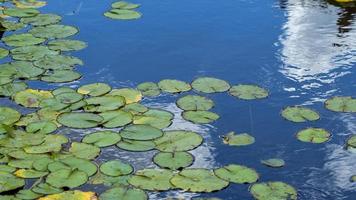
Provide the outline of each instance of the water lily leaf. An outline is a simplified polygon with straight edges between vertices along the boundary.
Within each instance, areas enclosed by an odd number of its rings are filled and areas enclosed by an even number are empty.
[[[42,158],[34,160],[32,167],[36,170],[39,171],[48,171],[48,165],[53,162],[56,162],[51,158],[47,157],[43,157],[45,158]]]
[[[117,110],[113,111],[109,111],[101,113],[99,115],[104,118],[102,125],[103,126],[107,128],[113,128],[122,127],[126,125],[131,123],[133,118],[132,114],[128,112],[120,110]]]
[[[35,61],[34,64],[36,66],[43,69],[60,70],[68,70],[72,69],[73,66],[78,65],[83,65],[83,61],[78,58],[70,56],[60,55],[45,55],[45,56]]]
[[[30,169],[20,169],[15,172],[14,171],[14,175],[20,178],[37,178],[47,175],[47,172],[43,172]]]
[[[149,140],[147,141],[130,140],[126,139],[122,139],[118,144],[117,142],[117,147],[124,150],[137,152],[153,150],[155,147],[156,146],[154,142]]]
[[[230,87],[229,94],[236,97],[240,99],[249,100],[265,98],[268,96],[268,91],[265,89],[255,85],[248,85],[240,84],[238,85]]]
[[[11,83],[10,83],[3,85],[0,86],[0,96],[4,96],[9,97],[15,95],[16,93],[24,90],[28,87],[26,83],[22,82],[13,82]]]
[[[171,183],[170,184],[170,180],[173,176],[173,172],[169,170],[161,169],[143,169],[145,170],[140,170],[138,171],[128,180],[129,184],[133,185],[135,187],[145,190],[163,191],[171,189],[173,187]]]
[[[205,124],[210,123],[218,119],[219,119],[219,115],[218,115],[215,113],[208,111],[184,111],[182,114],[182,116],[185,120],[190,121],[194,123],[201,124]]]
[[[320,117],[318,113],[308,108],[299,106],[291,106],[284,108],[281,114],[282,116],[283,117],[288,120],[294,122],[299,122],[314,121],[319,119]]]
[[[16,169],[17,168],[13,167],[3,164],[0,165],[0,170],[1,172],[5,172],[12,173],[16,171]]]
[[[244,146],[252,144],[255,142],[255,138],[252,136],[246,133],[239,134],[235,134],[235,132],[229,132],[228,134],[223,137],[223,142],[226,144],[233,146]]]
[[[121,138],[122,137],[126,139],[137,140],[150,140],[158,138],[162,136],[163,134],[163,132],[161,130],[151,126],[147,125],[131,125],[127,127],[120,131]]]
[[[160,90],[157,84],[152,82],[146,82],[139,84],[137,87],[138,90],[142,92],[141,93],[145,96],[151,97],[158,96],[160,94]]]
[[[100,116],[96,114],[88,113],[77,113],[71,112],[73,113],[64,113],[59,115],[57,119],[58,122],[63,125],[68,127],[75,128],[90,128],[95,127],[100,124],[103,120],[103,117]]]
[[[173,170],[178,170],[189,166],[193,163],[194,159],[194,158],[190,153],[186,152],[158,152],[153,158],[153,162],[162,168],[167,168]]]
[[[113,89],[110,93],[110,95],[114,95],[121,96],[125,98],[126,104],[136,103],[137,102],[141,101],[142,97],[142,96],[141,92],[135,89],[129,88],[123,88],[119,89]]]
[[[100,96],[101,96],[111,91],[111,87],[107,84],[103,83],[92,83],[94,84],[90,84],[84,85],[78,88],[77,92],[84,95],[95,96],[93,97]]]
[[[192,111],[203,110],[207,110],[211,109],[214,105],[214,102],[211,100],[205,97],[194,95],[186,95],[188,96],[181,97],[181,98],[177,100],[177,106],[183,110]]]
[[[26,24],[30,24],[34,26],[43,26],[48,25],[55,24],[61,21],[62,18],[58,15],[54,14],[38,14],[38,15],[31,17],[21,18],[20,22]]]
[[[88,183],[90,184],[97,185],[101,184],[106,186],[110,187],[114,186],[115,187],[129,186],[128,180],[131,176],[132,175],[120,176],[111,176],[105,175],[101,173],[98,173],[90,179]]]
[[[163,152],[189,151],[197,147],[203,142],[203,138],[198,134],[194,132],[188,131],[182,131],[176,130],[178,131],[166,131],[163,136],[154,140],[157,149]]]
[[[332,97],[325,102],[325,107],[328,109],[332,111],[339,112],[356,112],[356,99],[355,99],[351,97]]]
[[[26,89],[15,94],[14,99],[16,103],[21,105],[25,107],[32,108],[38,107],[40,102],[45,99],[53,98],[53,96],[51,92],[50,91],[42,90]]]
[[[356,175],[354,175],[350,177],[350,182],[353,182],[351,183],[356,182]]]
[[[45,99],[40,102],[39,107],[43,109],[56,111],[60,111],[68,107],[70,106],[67,104],[63,104],[65,103],[59,102],[61,101],[55,98],[48,98],[50,99]]]
[[[173,176],[171,180],[172,185],[173,185],[177,188],[192,192],[211,192],[220,190],[228,186],[230,183],[226,181],[221,179],[214,175],[215,174],[211,171],[206,169],[184,169],[179,173]]]
[[[73,190],[75,191],[66,191],[58,194],[54,194],[39,198],[38,200],[98,200],[98,199],[94,192],[84,192],[77,190]]]
[[[45,6],[47,3],[45,1],[29,0],[13,0],[13,2],[17,8],[39,8]]]
[[[82,185],[86,183],[88,179],[88,175],[84,172],[77,169],[72,170],[70,169],[61,169],[54,172],[52,172],[47,176],[46,181],[49,184],[55,187],[60,188],[66,187],[70,188],[74,188]]]
[[[121,136],[116,132],[112,131],[98,131],[85,136],[82,140],[83,143],[92,144],[99,147],[105,147],[113,145],[117,143],[121,140]]]
[[[123,1],[119,1],[117,2],[113,2],[115,3],[111,4],[112,8],[121,9],[134,9],[140,7],[140,4],[135,4]]]
[[[62,144],[68,143],[68,139],[65,136],[61,135],[46,135],[44,142],[39,145],[35,146],[25,147],[24,150],[27,153],[38,154],[52,152],[58,152],[61,150],[62,146]]]
[[[9,52],[7,49],[1,48],[0,49],[0,59],[4,58],[8,56]]]
[[[291,186],[285,183],[281,182],[265,182],[263,183],[257,183],[252,185],[249,190],[255,199],[260,200],[269,200],[273,199],[288,200],[296,200],[297,198],[297,191]]]
[[[76,93],[76,90],[66,86],[61,86],[63,87],[59,87],[53,90],[52,93],[52,94],[56,96],[61,94],[64,93]]]
[[[0,195],[1,200],[22,200],[17,198],[13,195]]]
[[[261,163],[267,166],[275,168],[283,167],[285,165],[285,161],[281,159],[275,158],[269,158],[271,159],[261,160]]]
[[[24,78],[28,79],[35,78],[40,75],[43,74],[44,70],[34,66],[31,62],[21,61],[16,61],[14,62],[8,63],[0,65],[0,69],[3,70],[10,70],[8,71],[13,70],[13,78]]]
[[[90,112],[102,112],[116,110],[125,105],[125,101],[124,97],[120,96],[105,95],[105,96],[96,97],[92,97],[85,99],[85,100],[87,104],[84,108],[85,111]]]
[[[351,137],[347,139],[346,146],[347,149],[352,151],[356,150],[356,135],[352,135]]]
[[[44,140],[45,136],[40,134],[30,134],[23,132],[25,133],[15,133],[14,136],[16,137],[5,137],[0,139],[0,146],[4,147],[13,148],[20,148],[31,145],[37,145],[41,144]]]
[[[256,182],[259,178],[259,176],[257,172],[253,169],[242,165],[231,164],[214,170],[214,174],[218,177],[224,180],[235,183],[243,184]]]
[[[97,171],[97,166],[93,163],[88,160],[74,157],[73,156],[69,156],[69,157],[64,158],[54,162],[48,163],[48,165],[47,167],[50,172],[54,172],[63,169],[68,169],[70,170],[77,169],[84,172],[89,176],[90,176],[94,175]]]
[[[100,153],[100,148],[97,147],[93,145],[83,143],[73,142],[71,145],[70,149],[69,147],[69,152],[73,154],[75,156],[79,158],[87,159],[90,160],[96,158]]]
[[[15,196],[17,196],[15,197],[23,200],[29,200],[36,199],[42,196],[42,194],[39,194],[32,191],[32,190],[27,189],[25,190],[21,190],[18,192],[17,192]]]
[[[141,17],[142,15],[142,14],[136,11],[124,9],[112,9],[112,10],[105,12],[104,15],[105,16],[109,18],[115,19],[126,20],[137,19]]]
[[[102,200],[114,200],[118,199],[127,200],[147,200],[148,198],[147,194],[142,190],[141,189],[124,187],[115,187],[108,190],[107,190],[99,196],[99,199]]]
[[[32,17],[38,15],[40,12],[38,10],[31,8],[5,8],[7,9],[3,10],[3,14],[8,15],[6,16],[17,17]]]
[[[21,115],[18,111],[9,107],[0,107],[0,124],[10,125],[16,122],[20,119]]]
[[[66,51],[77,51],[83,49],[87,47],[87,45],[86,43],[82,41],[76,40],[61,39],[59,40],[55,40],[48,42],[48,45],[49,49],[55,50]]]
[[[46,46],[24,46],[22,47],[18,47],[11,50],[10,51],[11,55],[14,60],[35,61],[47,55],[58,55],[59,53],[60,52],[51,50]]]
[[[39,194],[54,194],[59,193],[63,191],[62,189],[54,187],[46,183],[41,183],[32,188],[32,191]]]
[[[75,111],[80,109],[86,106],[87,105],[86,101],[82,100],[80,101],[79,101],[75,103],[70,105],[69,109],[71,110],[69,111]]]
[[[34,161],[32,160],[12,160],[8,162],[8,165],[16,168],[28,168],[26,169],[32,168],[32,165]]]
[[[209,77],[200,77],[202,78],[198,78],[192,82],[192,88],[200,92],[207,93],[224,92],[228,90],[229,90],[230,86],[226,81],[220,79]]]
[[[23,187],[25,184],[25,180],[21,178],[19,178],[9,173],[5,172],[0,172],[0,183],[1,187],[0,188],[0,192],[10,191],[15,189]]]
[[[101,173],[102,173],[109,176],[119,176],[131,174],[133,171],[133,167],[129,164],[123,162],[119,160],[111,160],[100,165],[100,169]]]
[[[63,92],[59,94],[54,95],[56,96],[54,97],[62,103],[67,104],[72,104],[78,102],[83,99],[83,95],[80,94],[75,92]]]
[[[56,130],[57,129],[57,125],[53,122],[49,121],[38,121],[36,122],[32,122],[27,125],[29,126],[26,126],[26,131],[30,133],[43,134],[47,134],[52,132]]]
[[[331,136],[331,134],[327,131],[321,128],[308,128],[302,130],[297,133],[297,139],[303,142],[319,143],[323,143],[329,140]]]
[[[124,111],[129,112],[134,115],[142,114],[148,111],[148,108],[145,106],[141,104],[137,103],[133,103],[125,105],[122,109]]]
[[[47,82],[56,83],[60,83],[71,82],[80,78],[81,78],[81,74],[78,74],[80,73],[69,70],[55,70],[51,71],[48,71],[44,74],[42,75],[41,80]]]
[[[79,30],[73,26],[61,25],[53,24],[55,25],[42,26],[38,26],[33,28],[28,32],[30,33],[37,37],[49,39],[56,39],[65,38],[76,34]]]
[[[158,84],[158,86],[162,91],[170,93],[176,93],[185,92],[191,90],[191,86],[187,83],[179,80],[167,79],[163,79],[165,80],[161,80]]]
[[[136,124],[143,124],[152,126],[156,128],[162,129],[170,126],[172,122],[172,120],[174,116],[173,114],[167,111],[158,109],[149,109],[148,111],[142,114],[134,116],[133,123]]]
[[[6,20],[0,22],[2,26],[1,28],[0,26],[0,30],[3,29],[1,30],[12,31],[19,30],[25,27],[25,24],[21,23],[21,22]],[[0,12],[1,14],[1,9]]]
[[[34,37],[32,34],[27,33],[23,33],[21,34],[13,34],[2,38],[6,45],[16,47],[27,46],[39,44],[44,42],[45,40],[46,39]]]

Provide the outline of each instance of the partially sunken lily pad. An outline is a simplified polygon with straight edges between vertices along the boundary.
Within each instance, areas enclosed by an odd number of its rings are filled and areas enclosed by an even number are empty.
[[[123,129],[120,133],[121,136],[126,139],[137,140],[150,140],[158,138],[162,136],[163,134],[163,132],[161,130],[148,125],[132,125]]]
[[[52,70],[54,71],[46,72],[43,76],[42,74],[41,80],[47,82],[56,83],[60,83],[71,82],[80,78],[81,78],[81,74],[78,73],[71,70]]]
[[[94,192],[84,192],[77,190],[73,190],[75,191],[66,191],[58,194],[54,194],[39,198],[38,200],[98,200]]]
[[[135,173],[128,181],[129,183],[135,187],[146,190],[161,191],[163,191],[168,190],[172,188],[170,181],[173,176],[173,172],[169,170],[157,169],[143,169],[145,170],[140,170]]]
[[[228,134],[223,137],[223,142],[226,144],[233,146],[244,146],[252,144],[255,142],[255,138],[252,136],[246,133],[239,134],[235,134],[235,132],[229,132]]]
[[[0,124],[11,125],[18,121],[20,119],[21,115],[19,112],[9,107],[0,107]]]
[[[46,39],[34,37],[32,34],[27,33],[23,33],[21,34],[13,34],[2,38],[3,41],[9,46],[18,47],[23,46],[27,46],[39,44],[44,42],[45,40]]]
[[[138,90],[142,92],[141,93],[145,96],[154,97],[154,96],[158,96],[160,94],[160,90],[157,84],[152,82],[146,82],[139,84],[137,87]]]
[[[88,113],[77,113],[73,112],[71,113],[64,113],[58,116],[57,121],[61,124],[68,127],[75,128],[90,128],[98,126],[103,120],[104,119],[100,116],[96,114]]]
[[[111,8],[122,9],[134,9],[140,7],[140,4],[136,4],[128,2],[122,1],[117,1],[119,2],[114,2],[111,6],[113,7]]]
[[[46,182],[51,185],[58,188],[68,187],[69,188],[74,188],[82,185],[86,183],[88,179],[88,175],[84,172],[77,169],[72,169],[74,170],[68,169],[61,169],[56,171],[49,174],[46,179]]]
[[[153,158],[153,162],[162,168],[167,168],[172,170],[176,170],[184,168],[190,166],[193,162],[194,158],[190,153],[186,152],[158,152]]]
[[[122,127],[126,125],[131,123],[133,117],[131,113],[125,111],[119,110],[115,110],[113,111],[109,111],[101,113],[100,114],[104,119],[101,125],[107,128],[113,128]]]
[[[216,176],[224,180],[231,182],[243,184],[256,182],[259,178],[258,174],[255,170],[242,165],[231,164],[221,168],[215,169],[214,172]]]
[[[29,123],[27,127],[26,126],[26,131],[30,133],[43,134],[47,134],[52,132],[56,130],[57,129],[57,125],[53,122],[49,121],[36,121],[38,122],[33,122]]]
[[[349,138],[348,139],[346,143],[346,147],[348,150],[355,151],[356,149],[356,135],[353,135]]]
[[[110,92],[110,95],[114,95],[121,96],[125,98],[126,104],[135,103],[141,101],[142,97],[142,96],[141,92],[135,89],[129,88],[122,88],[120,89],[115,89]]]
[[[14,60],[35,61],[47,55],[58,55],[59,53],[60,52],[51,50],[46,46],[25,46],[23,47],[19,47],[15,48],[10,51],[11,55]]]
[[[87,47],[87,44],[84,42],[78,40],[74,40],[63,39],[59,40],[55,40],[48,42],[48,45],[49,49],[55,50],[66,51],[77,51],[83,49]]]
[[[34,35],[36,37],[51,39],[61,38],[65,38],[76,34],[78,31],[78,29],[72,26],[62,25],[49,25],[47,26],[40,26],[32,28],[29,32],[30,33]]]
[[[284,108],[281,114],[284,118],[290,121],[295,122],[299,122],[314,121],[319,119],[320,117],[318,113],[310,109],[305,107],[295,106],[291,106]]]
[[[205,124],[210,123],[218,119],[219,119],[219,115],[216,114],[212,112],[208,111],[186,111],[182,113],[182,116],[185,120],[190,121],[194,123],[201,124]]]
[[[220,79],[209,77],[202,77],[193,81],[192,84],[193,89],[194,89],[200,92],[207,93],[223,92],[227,91],[230,87],[230,85],[225,81]]]
[[[99,147],[105,147],[113,145],[117,143],[121,140],[121,136],[116,132],[112,131],[98,131],[85,136],[82,140],[83,143],[92,144]]]
[[[275,158],[270,158],[272,159],[261,160],[261,163],[267,166],[275,168],[279,168],[284,166],[285,165],[285,161],[281,159]]]
[[[285,183],[281,182],[266,182],[264,183],[257,183],[251,186],[249,190],[255,199],[260,200],[269,200],[273,199],[284,200],[296,200],[297,198],[297,191],[291,186]]]
[[[14,98],[15,102],[23,106],[30,108],[38,107],[40,102],[45,99],[53,98],[53,96],[51,92],[50,91],[40,90],[26,89],[15,94]]]
[[[302,130],[297,133],[297,139],[303,142],[318,143],[323,143],[329,140],[331,136],[331,134],[327,131],[321,128],[309,128]]]
[[[178,131],[166,131],[164,135],[158,139],[154,140],[157,149],[163,152],[189,151],[197,147],[203,142],[203,138],[198,134],[194,132],[186,131],[182,131],[176,130]]]
[[[4,192],[13,190],[19,188],[23,187],[25,184],[25,180],[21,178],[19,178],[7,172],[0,172],[0,183],[1,187],[0,188],[0,192]]]
[[[153,150],[155,147],[156,146],[154,142],[149,140],[148,141],[144,141],[132,140],[124,139],[117,143],[117,147],[124,150],[137,152]]]
[[[110,176],[119,176],[131,174],[133,171],[133,167],[129,164],[121,162],[123,161],[117,160],[113,160],[104,163],[100,165],[100,171],[104,174]]]
[[[109,11],[104,13],[104,16],[108,17],[108,18],[124,20],[138,19],[139,18],[143,15],[142,14],[138,12],[133,10],[119,9],[113,9]]]
[[[21,20],[20,21],[25,24],[30,24],[34,26],[43,26],[53,24],[55,24],[61,21],[61,17],[59,15],[53,14],[39,14],[39,15],[32,17],[21,18]]]
[[[187,83],[179,80],[167,79],[163,79],[165,80],[161,80],[158,84],[159,87],[162,91],[170,93],[176,93],[185,92],[191,90],[191,86]]]
[[[100,200],[115,200],[119,199],[126,200],[147,200],[148,198],[147,194],[142,190],[141,189],[125,187],[115,187],[108,190],[107,190],[99,196]]]
[[[268,91],[265,89],[255,85],[249,85],[239,84],[241,85],[232,86],[229,91],[230,94],[240,99],[247,100],[259,99],[266,98],[268,95]]]
[[[177,100],[177,106],[183,110],[190,111],[204,110],[208,110],[212,108],[214,106],[214,102],[211,100],[205,97],[194,95],[187,95]]]
[[[177,188],[182,189],[186,191],[193,192],[211,192],[220,190],[228,186],[229,184],[230,183],[217,177],[213,172],[206,169],[184,169],[179,173],[174,176],[171,180],[171,183]]]
[[[330,110],[332,111],[339,112],[356,112],[356,99],[351,97],[332,97],[334,98],[328,99],[325,103],[325,107]]]
[[[31,8],[5,8],[7,9],[3,10],[3,13],[6,15],[14,17],[32,17],[38,15],[40,12],[38,10]]]
[[[92,96],[100,96],[105,94],[111,91],[111,87],[107,84],[103,83],[92,83],[94,84],[90,84],[84,85],[78,88],[77,92],[81,94]]]
[[[73,154],[75,156],[79,158],[87,159],[90,160],[96,158],[100,153],[100,148],[97,147],[93,145],[83,143],[73,142],[71,145],[70,149],[69,147],[69,152]]]

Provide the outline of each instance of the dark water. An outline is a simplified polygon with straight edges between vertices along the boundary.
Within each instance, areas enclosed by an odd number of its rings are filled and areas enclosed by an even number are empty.
[[[179,117],[180,111],[175,105],[175,100],[180,96],[164,95],[157,98],[143,100],[146,105],[163,108],[176,113],[176,118],[171,129],[179,128],[197,131],[205,137],[204,145],[193,151],[196,158],[194,167],[213,168],[233,163],[246,165],[256,169],[261,176],[260,181],[285,181],[298,189],[299,199],[306,200],[356,200],[356,183],[349,183],[350,176],[356,174],[356,155],[343,150],[344,142],[350,135],[356,133],[356,115],[350,114],[334,113],[323,108],[323,101],[331,96],[340,95],[356,95],[356,8],[342,8],[321,0],[282,0],[278,1],[234,0],[213,1],[209,0],[168,0],[160,1],[138,0],[134,2],[143,4],[139,10],[144,15],[141,19],[133,21],[115,21],[101,16],[109,8],[111,1],[83,0],[50,0],[47,7],[41,8],[43,12],[57,13],[64,17],[63,24],[78,26],[80,33],[73,38],[88,42],[89,47],[73,54],[83,59],[86,65],[78,69],[84,76],[76,85],[101,81],[108,83],[115,87],[132,86],[145,81],[158,81],[165,78],[181,79],[189,82],[200,76],[211,76],[227,80],[232,84],[243,83],[258,84],[268,89],[271,94],[268,99],[255,101],[241,101],[225,94],[207,95],[216,101],[216,107],[212,110],[221,116],[220,120],[210,125],[197,125],[186,122]],[[205,194],[191,194],[175,191],[167,193],[151,193],[151,199],[163,199],[167,197],[179,197],[187,199],[198,196],[207,197],[219,197],[223,199],[253,199],[248,191],[248,185],[231,184],[227,189],[215,193]],[[306,105],[318,111],[322,118],[316,122],[297,124],[282,119],[279,114],[281,109],[289,105]],[[136,169],[154,167],[150,159],[154,152],[139,154],[126,153],[115,148],[109,148],[104,150],[101,160],[119,158],[135,164]],[[295,132],[306,127],[320,127],[328,130],[334,135],[329,142],[322,144],[301,143],[296,140]],[[224,145],[219,137],[232,130],[239,132],[248,132],[256,138],[256,144],[241,148],[235,148]],[[286,166],[279,169],[268,168],[260,164],[260,160],[278,156],[286,161]],[[77,131],[69,134],[73,138],[79,140],[84,133]],[[48,87],[34,82],[33,87]]]

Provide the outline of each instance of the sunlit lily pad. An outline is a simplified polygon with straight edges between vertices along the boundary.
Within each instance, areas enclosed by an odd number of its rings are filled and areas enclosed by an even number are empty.
[[[269,158],[271,159],[261,160],[261,163],[267,166],[275,168],[283,167],[285,165],[285,161],[281,159],[275,158]]]
[[[54,70],[65,69],[72,69],[73,66],[78,65],[83,65],[83,61],[78,58],[70,56],[60,55],[47,55],[35,61],[34,64],[36,66],[43,69],[50,69]]]
[[[133,121],[134,124],[144,124],[148,125],[161,129],[165,128],[171,125],[173,117],[173,114],[167,111],[158,109],[149,109],[148,111],[142,114],[135,115]]]
[[[252,185],[249,189],[254,198],[258,200],[269,200],[273,199],[284,200],[296,200],[297,198],[297,191],[291,186],[285,183],[281,182],[265,182],[263,183],[257,183]]]
[[[85,107],[85,111],[90,112],[102,112],[114,110],[119,109],[119,108],[124,106],[125,104],[125,99],[121,96],[106,95],[104,96],[96,97],[92,97],[85,99],[85,100],[87,104]]]
[[[59,25],[55,24],[55,25],[42,26],[38,26],[33,28],[28,32],[32,34],[36,37],[45,38],[49,39],[64,38],[74,35],[77,33],[78,33],[78,29],[72,26],[63,25]]]
[[[142,97],[142,96],[141,92],[135,89],[129,88],[123,88],[119,89],[113,89],[110,93],[110,95],[116,95],[124,97],[127,104],[134,103],[141,101]]]
[[[223,137],[223,142],[226,144],[233,146],[244,146],[252,144],[255,142],[255,138],[252,136],[246,133],[239,134],[235,134],[235,132],[229,132],[228,134]]]
[[[102,126],[108,128],[113,128],[122,127],[126,125],[131,123],[133,117],[131,113],[125,111],[119,110],[115,110],[113,111],[109,111],[103,112],[99,114],[104,119],[102,123]]]
[[[125,187],[114,187],[104,192],[99,196],[100,200],[115,200],[119,199],[126,200],[147,200],[148,198],[147,194],[142,190],[141,189]]]
[[[25,180],[21,178],[19,178],[7,172],[0,172],[0,183],[1,187],[0,188],[0,192],[10,191],[15,189],[23,187],[25,184]]]
[[[219,119],[219,115],[218,115],[215,113],[208,111],[184,111],[182,114],[182,116],[185,120],[190,121],[194,123],[201,124],[205,124],[210,123]]]
[[[249,85],[239,84],[241,85],[232,86],[229,91],[230,94],[240,99],[249,100],[266,98],[268,95],[268,91],[265,89],[255,85]]]
[[[78,88],[77,92],[81,94],[92,96],[100,96],[105,94],[111,91],[111,87],[107,84],[103,83],[92,83],[94,84],[90,84],[84,85]]]
[[[231,164],[221,168],[215,169],[214,172],[216,176],[222,179],[230,182],[243,184],[256,182],[259,178],[259,176],[257,172],[253,169],[242,165]]]
[[[328,109],[332,111],[339,112],[356,112],[356,99],[351,97],[332,97],[325,102],[325,107]]]
[[[80,78],[81,78],[81,74],[77,72],[70,70],[55,70],[51,71],[47,71],[46,73],[41,76],[41,80],[47,82],[56,83],[60,83],[71,82]]]
[[[209,77],[200,77],[202,78],[198,78],[192,82],[192,88],[200,92],[207,93],[223,92],[227,91],[230,87],[229,83],[228,83],[225,81],[220,79]]]
[[[100,171],[104,174],[110,176],[119,176],[131,174],[133,171],[133,167],[129,164],[123,162],[119,160],[111,160],[100,165]]]
[[[35,61],[47,55],[58,55],[59,53],[60,52],[51,50],[46,46],[25,46],[23,47],[18,47],[11,50],[10,51],[11,55],[14,60]]]
[[[176,130],[178,131],[166,131],[163,136],[154,140],[157,149],[163,152],[189,151],[197,147],[203,142],[203,138],[198,134],[194,132],[188,131],[182,131]]]
[[[27,46],[39,44],[44,42],[45,40],[46,39],[34,37],[32,34],[27,33],[23,33],[21,34],[13,34],[2,38],[6,45],[16,47]]]
[[[22,17],[20,21],[25,24],[30,24],[34,26],[43,26],[48,25],[55,24],[61,21],[61,17],[59,15],[53,14],[39,14],[33,17],[29,17],[23,18]]]
[[[138,12],[133,10],[121,9],[112,9],[112,10],[105,12],[104,15],[105,16],[109,18],[115,19],[126,20],[138,19],[139,18],[143,15],[142,14]]]
[[[93,145],[84,143],[73,142],[71,145],[70,149],[69,147],[69,152],[73,154],[75,156],[79,158],[87,159],[90,160],[96,158],[100,153],[100,148],[97,147]]]
[[[82,140],[83,143],[92,144],[99,147],[105,147],[113,145],[117,143],[121,140],[121,136],[116,132],[112,131],[98,131],[85,136]]]
[[[21,116],[21,114],[17,111],[16,110],[9,107],[0,107],[0,124],[10,125],[13,124],[19,120]]]
[[[100,116],[96,114],[88,113],[77,113],[73,112],[71,113],[64,113],[58,116],[57,121],[61,124],[68,127],[75,128],[90,128],[98,126],[103,120],[103,117]]]
[[[284,118],[290,121],[295,122],[299,122],[314,121],[319,119],[320,117],[318,113],[308,108],[299,106],[289,106],[289,107],[284,108],[281,114]]]
[[[11,83],[10,83],[3,85],[0,86],[0,96],[5,96],[9,97],[14,95],[18,92],[25,90],[28,87],[26,83],[22,82],[13,82]]]
[[[52,172],[47,176],[46,181],[49,184],[55,187],[60,188],[66,187],[70,188],[74,188],[82,185],[86,183],[88,179],[88,175],[84,172],[77,169],[72,169],[74,170],[68,169],[61,169],[54,172]]]
[[[4,57],[8,56],[9,52],[7,49],[1,48],[0,49],[0,59],[4,58]]]
[[[163,134],[163,132],[161,130],[148,125],[131,125],[120,131],[121,138],[122,137],[126,139],[137,140],[150,140],[158,138],[162,136]]]
[[[17,8],[39,8],[45,6],[47,3],[44,1],[32,0],[13,0],[13,2]]]
[[[62,192],[63,190],[59,188],[54,187],[46,183],[41,183],[32,188],[32,191],[36,192],[34,193],[45,194],[54,194]]]
[[[137,152],[153,150],[156,146],[154,142],[149,140],[147,141],[130,140],[126,139],[122,139],[118,144],[117,142],[117,147],[124,150]]]
[[[50,91],[42,90],[26,89],[15,94],[14,99],[16,103],[21,105],[27,107],[31,108],[38,107],[40,102],[45,99],[53,98],[53,96],[51,92]]]
[[[177,188],[182,189],[186,191],[193,192],[211,192],[220,190],[228,186],[229,184],[230,183],[217,177],[212,171],[205,169],[184,169],[173,177],[170,182]]]
[[[140,4],[136,4],[128,2],[122,1],[117,1],[119,2],[115,2],[111,4],[112,8],[121,9],[134,9],[140,7]]]
[[[160,90],[157,84],[152,82],[146,82],[139,84],[137,87],[138,90],[142,92],[141,93],[145,96],[151,97],[158,96],[160,94]]]
[[[165,80],[161,80],[158,84],[159,87],[162,91],[170,93],[176,93],[185,92],[191,90],[191,86],[187,83],[179,80],[167,79],[163,79]]]
[[[162,168],[167,168],[172,170],[176,170],[184,168],[189,166],[193,163],[194,159],[194,158],[190,153],[186,152],[158,152],[153,158],[153,162]]]
[[[47,175],[47,172],[43,172],[30,169],[20,169],[15,172],[14,173],[15,176],[22,178],[37,178]]]
[[[36,121],[38,122],[33,122],[29,123],[26,127],[26,131],[30,133],[43,134],[47,134],[52,132],[56,130],[57,129],[57,125],[53,122],[49,121]]]
[[[39,198],[38,200],[99,200],[94,192],[85,192],[77,190],[73,190],[75,191],[66,191],[58,194],[54,194]]]
[[[49,171],[53,172],[57,171],[61,169],[77,169],[84,172],[89,176],[90,176],[94,175],[97,171],[97,166],[93,163],[88,160],[74,157],[73,156],[69,156],[69,157],[64,158],[54,162],[48,163],[47,167]]]
[[[177,100],[177,106],[183,110],[197,111],[198,110],[207,110],[211,109],[214,105],[214,102],[211,100],[205,97],[194,95],[186,95],[188,96],[181,97],[181,98]]]
[[[31,8],[6,8],[3,12],[5,15],[15,17],[32,17],[38,15],[40,12],[38,10]]]
[[[321,128],[306,128],[308,129],[304,129],[298,132],[296,136],[298,140],[303,141],[301,142],[319,143],[323,143],[329,140],[331,136],[331,134],[327,131]]]
[[[83,49],[87,47],[87,45],[86,43],[82,41],[76,40],[61,39],[59,40],[55,40],[48,42],[48,45],[49,49],[55,50],[66,51],[77,51]]]
[[[351,151],[355,151],[356,149],[356,135],[353,135],[347,139],[346,144],[346,148]]]
[[[143,169],[145,170],[140,170],[135,173],[128,181],[129,183],[135,187],[146,190],[161,191],[169,190],[173,187],[170,182],[170,180],[173,176],[173,172],[169,170],[159,169]]]

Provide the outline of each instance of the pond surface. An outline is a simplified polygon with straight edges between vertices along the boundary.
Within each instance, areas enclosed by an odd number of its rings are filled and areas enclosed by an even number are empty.
[[[231,84],[246,83],[257,84],[269,90],[270,96],[266,99],[255,101],[240,101],[225,93],[206,95],[217,103],[213,110],[222,117],[217,121],[208,125],[197,125],[184,121],[180,116],[180,110],[175,104],[176,99],[182,95],[164,95],[142,101],[146,105],[165,109],[174,113],[176,117],[173,124],[169,129],[186,129],[202,133],[206,143],[193,151],[196,160],[193,167],[215,168],[233,163],[246,165],[255,169],[261,176],[260,181],[283,181],[298,189],[299,200],[356,200],[356,184],[349,181],[350,176],[356,174],[356,154],[344,150],[345,140],[352,134],[356,134],[356,115],[332,112],[324,108],[323,101],[333,96],[354,96],[356,89],[356,9],[337,7],[325,1],[301,0],[260,1],[254,0],[226,0],[222,1],[200,0],[160,1],[138,0],[134,2],[142,4],[138,10],[144,15],[141,19],[129,21],[111,20],[102,15],[110,7],[111,1],[83,0],[49,0],[46,7],[40,8],[41,12],[54,13],[63,16],[63,24],[76,26],[81,30],[74,38],[87,42],[89,46],[84,50],[72,53],[86,62],[84,66],[77,69],[84,75],[79,81],[67,85],[79,85],[96,82],[105,82],[114,87],[135,86],[141,82],[150,81],[157,82],[166,78],[183,80],[189,82],[200,76],[210,76],[226,80]],[[227,188],[216,193],[195,194],[176,191],[161,193],[150,193],[150,199],[163,199],[170,197],[189,199],[193,197],[218,197],[225,200],[252,199],[247,185],[232,184]],[[150,161],[155,152],[137,153],[128,153],[113,147],[104,149],[99,162],[117,158],[130,162],[138,169],[156,166]],[[290,105],[305,105],[319,112],[321,119],[315,122],[299,123],[292,123],[280,117],[280,109]],[[319,144],[301,143],[295,137],[296,132],[306,127],[321,127],[331,132],[333,136],[327,143]],[[222,144],[221,136],[230,131],[246,132],[256,137],[256,143],[245,147],[236,148]],[[277,157],[285,160],[286,164],[283,168],[269,168],[261,164],[259,160]],[[80,140],[85,133],[80,130],[68,130],[68,136],[74,140]],[[30,87],[48,89],[55,85],[32,82]],[[86,186],[84,188],[101,192],[105,188]],[[4,99],[3,104],[7,105],[12,103]]]

